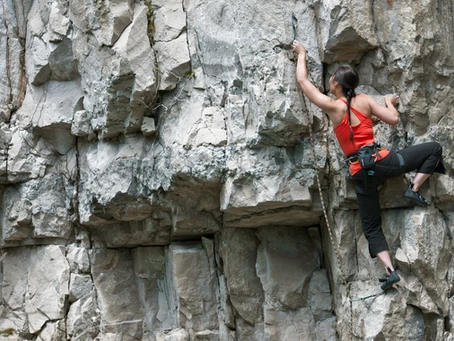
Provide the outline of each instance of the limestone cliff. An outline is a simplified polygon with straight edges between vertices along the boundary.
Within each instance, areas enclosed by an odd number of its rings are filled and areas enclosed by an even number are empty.
[[[1,271],[0,340],[292,341],[297,340],[452,340],[454,332],[454,273],[452,229],[454,216],[453,75],[454,36],[453,1],[335,0],[292,1],[262,0],[236,1],[206,0],[0,0],[0,163]],[[358,67],[363,91],[379,99],[390,92],[400,93],[400,122],[394,128],[376,121],[375,130],[380,143],[394,149],[434,139],[443,145],[447,175],[433,176],[421,192],[432,204],[427,208],[415,208],[402,197],[407,180],[403,177],[389,181],[381,190],[384,230],[403,280],[384,295],[360,299],[380,292],[378,280],[385,273],[371,258],[361,230],[353,185],[344,179],[343,158],[326,116],[303,97],[295,80],[296,57],[289,47],[295,36],[307,46],[310,77],[323,92],[335,67],[346,61]],[[324,219],[322,203],[326,204],[329,227]],[[333,244],[328,236],[328,227],[333,230]],[[323,190],[320,198],[317,177]]]

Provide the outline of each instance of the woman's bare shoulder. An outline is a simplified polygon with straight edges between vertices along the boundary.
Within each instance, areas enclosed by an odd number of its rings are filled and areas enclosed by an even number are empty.
[[[370,115],[371,111],[370,106],[370,102],[374,100],[369,96],[365,94],[359,94],[357,95],[356,95],[352,102],[352,106],[356,109],[367,115]]]

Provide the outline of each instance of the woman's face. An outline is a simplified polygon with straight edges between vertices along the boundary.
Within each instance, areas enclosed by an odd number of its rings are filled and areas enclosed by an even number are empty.
[[[338,84],[338,83],[334,78],[334,74],[330,77],[329,82],[329,90],[331,94],[335,95],[335,91],[336,87]]]

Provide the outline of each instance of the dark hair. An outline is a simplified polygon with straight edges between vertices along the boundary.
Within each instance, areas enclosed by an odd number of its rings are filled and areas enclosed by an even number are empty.
[[[350,129],[350,140],[353,141],[353,132],[351,124],[351,115],[350,106],[352,98],[356,96],[355,89],[359,83],[359,77],[358,73],[355,68],[349,65],[343,65],[338,67],[334,73],[334,80],[338,82],[341,86],[343,95],[347,98],[347,103],[348,117]]]

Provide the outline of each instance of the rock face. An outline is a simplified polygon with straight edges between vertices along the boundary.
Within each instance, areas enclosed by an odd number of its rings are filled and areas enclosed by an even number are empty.
[[[454,273],[452,229],[454,216],[454,164],[452,95],[454,66],[453,3],[446,1],[365,1],[357,0],[281,1],[149,0],[143,1],[3,0],[0,9],[0,284],[0,340],[10,340],[292,341],[297,340],[452,340],[454,336]],[[393,127],[377,122],[375,129],[379,142],[394,149],[435,139],[442,144],[447,175],[432,176],[421,192],[432,204],[426,208],[415,208],[402,197],[407,177],[389,180],[381,190],[383,227],[402,281],[385,295],[364,298],[380,292],[378,280],[384,271],[370,256],[361,228],[353,185],[344,179],[343,158],[325,115],[302,96],[295,80],[296,57],[289,47],[295,36],[307,46],[310,78],[322,90],[327,89],[328,79],[338,64],[348,62],[358,67],[362,91],[378,98],[390,92],[400,93],[400,123]],[[322,199],[326,206],[330,225],[324,221]],[[322,198],[318,191],[317,176],[321,182]]]

